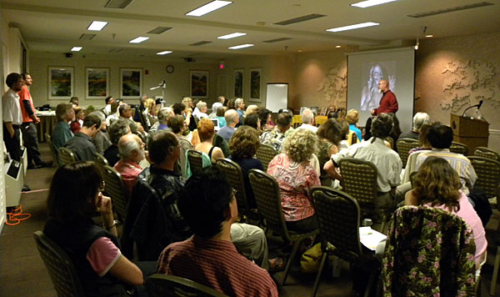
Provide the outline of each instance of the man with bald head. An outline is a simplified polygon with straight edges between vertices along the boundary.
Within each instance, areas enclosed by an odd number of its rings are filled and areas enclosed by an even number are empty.
[[[389,88],[390,88],[389,83],[387,80],[380,80],[378,85],[379,89],[383,94],[379,104],[379,107],[373,110],[371,110],[371,114],[374,115],[378,115],[384,113],[396,113],[398,110],[398,102],[395,95]]]
[[[137,164],[144,159],[145,155],[144,149],[145,145],[141,139],[141,138],[134,134],[126,134],[121,137],[118,143],[118,148],[120,153],[121,159],[115,164],[114,168],[120,173],[128,193],[129,197],[130,197],[133,187],[136,181],[138,175],[142,172],[142,168]]]
[[[235,126],[239,123],[239,119],[240,117],[237,111],[233,109],[226,111],[224,116],[226,121],[226,126],[220,129],[218,133],[217,134],[221,136],[227,141],[229,142],[229,140],[234,133],[236,129]]]

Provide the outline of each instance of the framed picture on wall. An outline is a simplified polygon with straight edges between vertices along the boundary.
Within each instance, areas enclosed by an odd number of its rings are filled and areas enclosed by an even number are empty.
[[[137,99],[141,96],[142,92],[142,69],[134,68],[133,69],[127,68],[120,68],[120,97],[124,99]]]
[[[234,97],[237,98],[242,98],[243,96],[243,91],[244,73],[244,69],[236,69],[238,70],[234,70]]]
[[[209,71],[195,70],[191,70],[190,73],[190,96],[193,98],[207,98],[209,93],[208,94],[209,88]]]
[[[49,84],[48,88],[49,92],[49,99],[64,100],[69,100],[74,94],[74,67],[49,67],[48,70]]]
[[[260,68],[256,68],[254,69],[250,69],[250,97],[249,101],[253,101],[260,102],[261,100],[261,70]]]
[[[86,68],[86,99],[103,99],[109,96],[109,68]]]

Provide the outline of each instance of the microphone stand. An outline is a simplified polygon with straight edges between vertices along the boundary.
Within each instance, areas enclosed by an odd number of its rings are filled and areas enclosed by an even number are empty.
[[[150,90],[154,90],[160,88],[162,89],[162,98],[164,103],[165,101],[165,97],[164,95],[166,87],[166,83],[164,79],[163,81],[161,81],[159,85],[155,87],[151,87]]]
[[[481,99],[480,102],[477,104],[469,107],[465,110],[464,111],[462,115],[462,117],[464,117],[466,112],[470,109],[476,107],[477,107],[478,111],[483,103],[483,102]]]

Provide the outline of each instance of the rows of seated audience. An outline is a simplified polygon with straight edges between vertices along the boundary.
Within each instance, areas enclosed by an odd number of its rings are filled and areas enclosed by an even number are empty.
[[[449,152],[454,137],[451,128],[439,123],[432,123],[428,115],[420,112],[414,116],[412,130],[401,133],[396,114],[383,114],[370,118],[363,130],[359,126],[359,113],[355,110],[333,110],[321,125],[316,125],[316,115],[309,107],[301,111],[301,124],[293,125],[293,112],[284,108],[276,114],[252,104],[245,109],[245,100],[240,98],[227,100],[221,95],[212,106],[209,114],[207,103],[186,97],[169,107],[162,107],[161,103],[143,96],[136,107],[110,97],[105,100],[106,106],[103,110],[86,111],[72,103],[60,103],[56,109],[57,124],[52,134],[52,143],[56,152],[63,146],[74,154],[76,162],[60,165],[51,184],[48,202],[50,218],[43,231],[67,252],[74,263],[86,294],[90,296],[127,296],[133,291],[140,296],[148,296],[143,286],[145,278],[154,273],[174,275],[189,279],[230,296],[278,296],[278,287],[271,275],[283,269],[287,260],[282,257],[270,258],[266,235],[257,222],[245,221],[245,215],[238,212],[235,192],[223,171],[216,165],[218,160],[229,159],[241,168],[248,207],[258,214],[258,207],[249,178],[250,171],[257,169],[274,178],[280,187],[282,213],[288,229],[299,234],[317,230],[319,226],[311,190],[321,186],[342,191],[343,174],[340,169],[341,161],[351,159],[370,161],[377,169],[377,194],[371,219],[378,224],[394,213],[394,220],[403,213],[398,208],[415,206],[439,209],[462,218],[471,230],[467,231],[473,239],[472,260],[461,263],[474,273],[484,260],[487,244],[484,228],[492,211],[480,201],[482,193],[474,186],[477,176],[468,158],[460,154]],[[94,163],[97,154],[101,154],[120,176],[124,184],[128,206],[124,223],[115,221],[111,200],[103,194],[105,188],[100,167]],[[381,263],[383,290],[401,290],[400,279],[388,278],[389,272],[408,273],[386,258],[398,252],[394,247],[393,229],[380,231],[390,234]],[[397,139],[418,139],[420,146],[410,151],[407,164],[403,164],[396,148]],[[267,165],[255,155],[263,145],[275,151],[275,156]],[[197,172],[187,156],[192,149],[201,153],[203,170]],[[434,263],[415,260],[413,255],[405,254],[413,268]],[[322,240],[321,234],[302,247],[303,252]],[[459,295],[470,288],[456,287],[451,295]],[[101,226],[94,224],[96,210],[101,216]],[[366,288],[356,286],[352,288],[360,293]]]

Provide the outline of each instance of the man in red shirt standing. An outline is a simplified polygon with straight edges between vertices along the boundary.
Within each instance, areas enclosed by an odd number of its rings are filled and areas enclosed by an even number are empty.
[[[396,113],[398,110],[398,102],[395,95],[389,88],[389,82],[386,80],[380,80],[378,85],[379,89],[383,94],[379,104],[379,107],[373,110],[371,110],[371,114],[374,115],[378,115],[382,113]]]
[[[36,124],[40,124],[40,119],[35,114],[35,110],[32,98],[28,88],[32,83],[33,81],[29,73],[23,73],[22,75],[25,84],[18,94],[20,98],[20,104],[23,122],[22,125],[22,132],[24,145],[27,149],[28,157],[28,168],[31,169],[42,167],[50,167],[53,163],[43,161],[40,154],[38,145]]]

